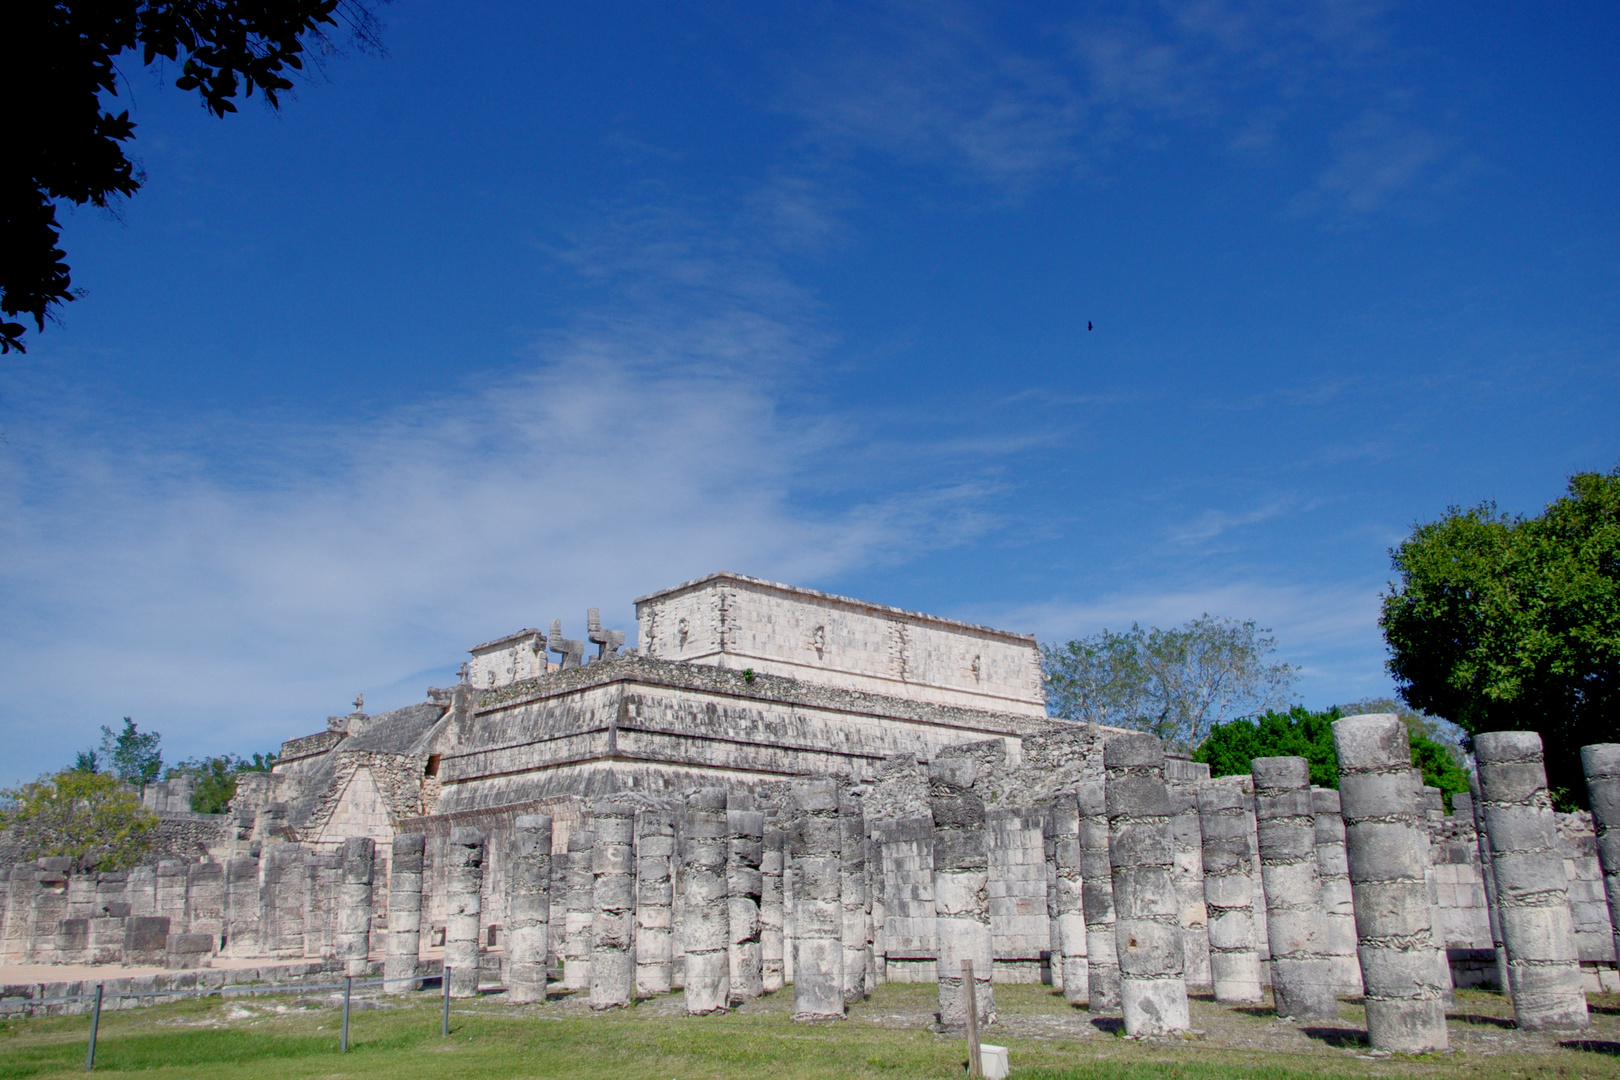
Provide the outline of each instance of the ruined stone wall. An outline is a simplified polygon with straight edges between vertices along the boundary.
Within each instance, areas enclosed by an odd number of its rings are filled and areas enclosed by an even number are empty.
[[[717,574],[637,599],[642,655],[786,676],[808,683],[907,697],[912,700],[968,706],[1037,717],[1046,715],[1035,638],[738,575]]]

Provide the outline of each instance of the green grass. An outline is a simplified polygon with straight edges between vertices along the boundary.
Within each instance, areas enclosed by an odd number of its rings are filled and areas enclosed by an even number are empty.
[[[679,998],[646,1003],[631,1010],[591,1015],[578,1000],[512,1007],[495,998],[455,1005],[452,1038],[440,1039],[438,1002],[432,994],[412,998],[397,1007],[354,1012],[349,1054],[337,1054],[339,1014],[333,1007],[301,1006],[296,998],[206,999],[102,1015],[96,1073],[151,1078],[205,1076],[211,1080],[375,1077],[384,1080],[468,1080],[555,1077],[639,1080],[776,1080],[862,1076],[951,1078],[964,1076],[964,1042],[928,1031],[933,987],[889,985],[840,1023],[805,1025],[790,1020],[791,990],[721,1017],[689,1018],[680,1013]],[[1011,1047],[1014,1076],[1055,1080],[1298,1080],[1332,1077],[1516,1078],[1553,1077],[1620,1078],[1620,1007],[1600,1000],[1594,1030],[1580,1037],[1593,1049],[1563,1047],[1556,1038],[1519,1035],[1504,1023],[1505,1007],[1496,995],[1460,993],[1453,1026],[1454,1053],[1407,1059],[1370,1059],[1354,1036],[1361,1010],[1345,1003],[1338,1030],[1307,1036],[1257,1010],[1243,1011],[1195,1000],[1194,1023],[1205,1030],[1201,1037],[1158,1044],[1121,1038],[1099,1028],[1043,986],[996,987],[1001,1020],[984,1037]],[[53,1017],[0,1023],[0,1080],[83,1075],[87,1017]]]

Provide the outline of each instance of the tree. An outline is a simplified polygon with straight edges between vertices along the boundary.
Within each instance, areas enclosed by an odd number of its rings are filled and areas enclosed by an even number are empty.
[[[191,808],[194,812],[211,814],[224,813],[236,792],[238,776],[245,772],[267,772],[276,762],[276,754],[254,754],[251,759],[228,754],[219,756],[189,759],[169,768],[165,778],[187,776],[194,780]]]
[[[18,788],[0,792],[7,805],[0,813],[0,828],[6,828],[22,849],[23,858],[71,857],[76,869],[122,870],[134,865],[151,848],[158,822],[125,783],[108,774],[76,770],[66,770]]]
[[[1469,509],[1449,508],[1439,521],[1419,525],[1390,555],[1399,577],[1383,600],[1380,622],[1390,651],[1388,666],[1404,702],[1451,721],[1470,734],[1496,730],[1532,730],[1542,734],[1550,787],[1561,810],[1584,806],[1587,798],[1578,756],[1581,745],[1613,740],[1620,727],[1620,468],[1607,474],[1587,473],[1570,477],[1567,494],[1533,518],[1503,514],[1489,501]]]
[[[0,39],[0,112],[6,137],[0,187],[0,311],[32,318],[38,331],[59,306],[77,297],[59,240],[57,201],[105,208],[119,196],[130,196],[142,185],[144,174],[125,152],[136,126],[126,109],[115,114],[103,98],[118,96],[122,54],[137,51],[145,67],[163,60],[179,65],[178,89],[197,91],[206,110],[219,117],[236,110],[235,98],[259,92],[273,110],[293,84],[287,75],[302,69],[311,45],[318,47],[313,60],[333,47],[326,30],[345,22],[362,46],[376,46],[380,27],[364,0],[20,0],[8,9]],[[23,349],[24,324],[0,320],[0,352]]]
[[[119,780],[144,787],[157,779],[162,769],[161,734],[156,732],[141,733],[131,718],[125,716],[123,729],[116,734],[107,726],[102,726],[103,740],[99,757]],[[92,753],[89,757],[93,763],[96,756]],[[80,758],[87,756],[81,752]]]
[[[1188,746],[1196,746],[1219,724],[1234,716],[1284,704],[1298,669],[1266,659],[1275,651],[1275,639],[1253,622],[1203,616],[1173,630],[1143,629],[1136,623],[1124,634],[1104,630],[1090,637],[1042,649],[1043,674],[1052,715],[1145,731]]]
[[[1306,758],[1310,766],[1310,781],[1315,786],[1338,788],[1337,758],[1331,731],[1333,721],[1368,710],[1359,705],[1314,712],[1297,705],[1287,712],[1269,711],[1253,718],[1242,718],[1217,726],[1193,754],[1193,759],[1210,765],[1212,776],[1249,774],[1254,757],[1295,756]],[[1425,784],[1439,788],[1449,811],[1453,794],[1468,792],[1468,775],[1451,746],[1424,733],[1422,716],[1402,709],[1409,733],[1413,766],[1421,770]]]

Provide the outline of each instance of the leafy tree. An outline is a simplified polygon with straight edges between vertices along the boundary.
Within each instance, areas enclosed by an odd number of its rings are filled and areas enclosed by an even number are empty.
[[[162,771],[161,734],[157,732],[141,733],[130,717],[125,716],[123,729],[115,734],[107,725],[102,727],[103,738],[99,760],[109,766],[116,777],[126,782],[143,786],[156,780]],[[81,753],[81,760],[87,756]]]
[[[311,44],[316,46],[314,61],[333,47],[326,31],[345,22],[361,46],[376,46],[380,27],[364,0],[21,0],[8,8],[0,41],[0,118],[8,139],[0,171],[0,311],[32,318],[39,330],[60,305],[77,298],[59,241],[56,202],[105,207],[118,196],[130,196],[142,185],[144,174],[125,152],[136,126],[126,109],[115,113],[102,98],[118,95],[123,53],[137,53],[143,66],[165,61],[178,64],[177,88],[197,91],[206,110],[220,117],[236,110],[235,98],[260,91],[269,108],[279,108],[280,95],[294,86],[287,75],[302,69]],[[0,352],[23,349],[23,323],[0,321]]]
[[[1090,637],[1041,649],[1049,712],[1060,717],[1146,731],[1188,746],[1198,746],[1213,728],[1234,716],[1285,704],[1297,671],[1293,666],[1267,660],[1275,651],[1275,639],[1253,622],[1204,615],[1175,629],[1143,628],[1136,624],[1123,634],[1104,630]]]
[[[0,812],[0,828],[6,828],[22,849],[23,858],[70,857],[77,869],[122,870],[134,865],[151,848],[158,819],[142,807],[139,797],[117,778],[104,773],[71,769],[1,793],[6,805]]]
[[[1403,699],[1414,708],[1451,720],[1471,735],[1494,730],[1532,730],[1541,733],[1554,800],[1563,810],[1586,804],[1579,758],[1580,746],[1613,739],[1620,728],[1620,467],[1606,474],[1588,473],[1570,477],[1567,494],[1533,518],[1504,514],[1487,502],[1466,510],[1453,507],[1438,521],[1420,525],[1391,554],[1399,579],[1384,598],[1380,623],[1390,650],[1389,667]]]
[[[236,792],[238,776],[245,772],[267,772],[276,762],[276,755],[255,753],[250,759],[228,754],[219,756],[189,759],[169,768],[165,777],[188,776],[194,780],[191,808],[194,812],[213,814],[225,812]]]
[[[1323,787],[1338,788],[1337,760],[1330,725],[1342,717],[1366,711],[1395,711],[1365,709],[1366,703],[1314,712],[1297,705],[1286,713],[1271,711],[1252,718],[1242,718],[1216,727],[1194,753],[1194,760],[1210,764],[1212,776],[1249,774],[1254,757],[1299,756],[1309,761],[1311,784]],[[1451,745],[1428,736],[1422,728],[1423,717],[1412,713],[1407,721],[1413,765],[1421,770],[1425,784],[1440,788],[1449,811],[1452,795],[1468,791],[1468,776]]]
[[[78,752],[72,769],[79,772],[96,773],[101,771],[100,754],[96,748],[90,748]]]

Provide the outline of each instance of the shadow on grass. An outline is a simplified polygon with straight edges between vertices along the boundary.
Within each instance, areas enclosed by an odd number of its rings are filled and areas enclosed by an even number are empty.
[[[1307,1037],[1337,1048],[1348,1049],[1361,1049],[1370,1046],[1366,1033],[1360,1030],[1348,1028],[1300,1027],[1300,1032]]]
[[[1560,1042],[1559,1046],[1570,1049],[1611,1056],[1620,1056],[1620,1043],[1600,1040],[1572,1040]]]
[[[1513,1019],[1479,1014],[1468,1014],[1454,1013],[1447,1016],[1448,1021],[1483,1027],[1488,1026],[1506,1029],[1514,1029],[1516,1025]]]
[[[338,1059],[338,1041],[334,1035],[305,1036],[220,1030],[104,1037],[97,1043],[96,1070],[134,1070],[180,1066],[196,1066],[202,1069],[225,1062],[329,1056]],[[87,1043],[77,1041],[30,1047],[10,1046],[0,1063],[0,1080],[22,1080],[47,1072],[59,1072],[66,1068],[83,1069]],[[407,1048],[424,1040],[415,1036],[377,1039],[351,1043],[350,1054],[365,1055],[368,1051]]]
[[[1091,1024],[1103,1033],[1117,1035],[1124,1032],[1124,1021],[1122,1017],[1099,1017],[1091,1020]]]

